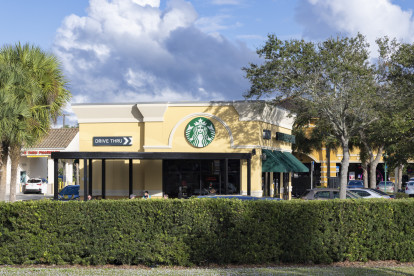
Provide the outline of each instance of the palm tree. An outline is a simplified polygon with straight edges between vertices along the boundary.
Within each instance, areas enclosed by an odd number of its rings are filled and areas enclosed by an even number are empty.
[[[22,126],[23,119],[31,117],[27,104],[23,101],[18,100],[13,91],[24,78],[22,72],[18,67],[1,63],[0,64],[0,106],[2,107],[0,110],[0,143],[2,160],[1,167],[3,168],[0,179],[0,199],[5,200],[6,188],[7,168],[10,146],[10,144],[16,140],[16,130],[20,129],[20,138],[22,135],[24,126]]]
[[[3,101],[8,108],[10,113],[6,114],[0,114],[0,120],[9,125],[7,131],[2,131],[1,136],[3,147],[3,154],[10,154],[11,164],[10,202],[15,201],[16,192],[17,169],[20,159],[20,154],[22,146],[32,146],[42,138],[50,128],[52,121],[56,119],[60,114],[63,107],[70,99],[70,93],[66,88],[67,83],[60,68],[60,63],[54,55],[46,53],[38,47],[31,46],[28,44],[22,45],[19,43],[14,46],[6,46],[0,49],[0,92],[3,91],[4,95]],[[0,195],[5,186],[5,172],[1,176]],[[2,69],[4,74],[2,82]]]

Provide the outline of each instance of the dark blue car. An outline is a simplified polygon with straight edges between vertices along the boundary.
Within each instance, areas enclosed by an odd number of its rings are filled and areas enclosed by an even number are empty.
[[[229,199],[248,200],[254,200],[252,201],[259,200],[274,200],[278,201],[283,199],[271,197],[258,197],[243,195],[206,195],[204,196],[199,196],[196,198],[206,198],[221,199],[219,198]]]
[[[347,188],[364,188],[364,184],[363,180],[350,180],[348,183]]]
[[[79,196],[80,185],[67,185],[69,186],[65,186],[58,194],[58,200],[66,201],[71,200],[79,200],[80,197]]]

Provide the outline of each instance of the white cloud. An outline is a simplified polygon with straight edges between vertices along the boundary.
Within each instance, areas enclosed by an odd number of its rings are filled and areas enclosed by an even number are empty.
[[[398,6],[394,4],[389,0],[349,0],[345,1],[339,0],[334,1],[316,0],[303,0],[298,3],[296,17],[298,21],[302,23],[305,29],[304,35],[312,39],[323,39],[330,35],[339,34],[354,35],[359,32],[366,36],[373,49],[375,49],[375,40],[380,37],[386,36],[409,42],[414,42],[414,21],[412,15],[412,11],[404,11]]]
[[[89,101],[89,97],[86,95],[82,94],[78,94],[73,96],[72,101],[74,103],[88,103]],[[71,106],[65,110],[68,110],[66,111],[72,112],[72,110]]]
[[[160,6],[160,0],[133,0],[134,3],[142,6],[148,5],[152,7],[155,7],[156,8]]]
[[[256,54],[245,45],[232,43],[222,36],[204,31],[196,24],[198,16],[192,5],[184,0],[172,0],[168,2],[165,9],[161,10],[159,0],[91,0],[87,16],[82,17],[75,15],[67,16],[58,31],[54,45],[54,52],[62,61],[65,72],[71,83],[70,89],[73,95],[73,102],[123,102],[146,101],[200,100],[240,99],[249,86],[248,82],[243,76],[242,67],[258,59]]]
[[[241,4],[241,1],[239,0],[213,0],[212,3],[216,5],[237,5]]]
[[[139,88],[144,87],[146,83],[148,83],[155,84],[156,80],[155,76],[149,73],[142,71],[134,71],[130,68],[127,72],[125,76],[125,77],[127,84],[134,88]]]
[[[211,17],[203,17],[197,20],[195,24],[198,28],[204,32],[209,33],[217,33],[218,31],[228,29],[241,27],[243,25],[239,22],[237,22],[229,25],[224,22],[228,19],[232,17],[231,16],[223,14]]]

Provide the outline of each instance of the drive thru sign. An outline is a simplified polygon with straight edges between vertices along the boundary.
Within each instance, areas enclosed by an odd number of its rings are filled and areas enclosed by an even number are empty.
[[[93,137],[93,146],[131,146],[132,144],[132,137],[130,136],[120,136],[118,137]]]

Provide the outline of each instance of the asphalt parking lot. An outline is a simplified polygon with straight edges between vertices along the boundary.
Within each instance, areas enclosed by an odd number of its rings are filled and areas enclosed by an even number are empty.
[[[53,195],[49,194],[43,194],[29,193],[25,194],[21,193],[17,193],[16,196],[16,200],[19,201],[35,200],[48,199],[53,199]]]

